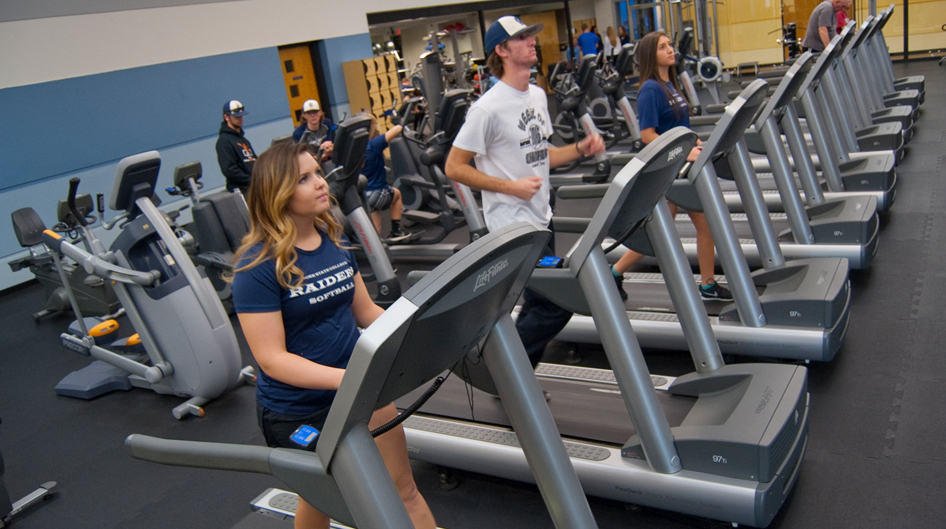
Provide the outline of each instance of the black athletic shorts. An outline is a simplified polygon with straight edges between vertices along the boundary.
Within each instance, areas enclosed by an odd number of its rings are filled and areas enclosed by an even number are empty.
[[[309,425],[322,432],[330,407],[308,416],[295,416],[282,414],[269,410],[258,404],[257,408],[258,424],[264,436],[267,446],[275,448],[277,447],[302,449],[301,446],[291,441],[290,437],[297,428],[303,425]]]

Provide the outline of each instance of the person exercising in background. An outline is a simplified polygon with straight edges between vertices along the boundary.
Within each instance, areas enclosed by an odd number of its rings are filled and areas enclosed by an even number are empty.
[[[578,44],[578,36],[572,36],[572,46],[567,51],[566,57],[568,62],[568,65],[571,70],[576,70],[580,63],[582,56],[581,48]]]
[[[621,50],[622,45],[614,29],[609,25],[606,30],[604,41],[604,56],[607,61],[614,63]]]
[[[847,7],[836,12],[837,24],[836,29],[836,33],[840,34],[849,21],[849,18],[846,11]]]
[[[582,56],[592,54],[597,54],[600,41],[598,37],[587,24],[582,24],[582,33],[578,36],[577,43],[581,50]]]
[[[402,199],[400,191],[388,184],[384,155],[384,150],[388,148],[389,142],[400,134],[403,128],[401,125],[396,125],[381,135],[377,117],[366,112],[371,119],[370,138],[366,149],[364,166],[361,172],[368,180],[365,195],[372,220],[378,234],[381,235],[381,211],[390,209],[391,219],[391,233],[384,241],[391,243],[402,242],[410,238],[411,234],[403,232],[400,227],[400,221],[402,213]]]
[[[247,113],[243,105],[239,101],[231,100],[223,105],[223,121],[220,126],[218,139],[215,148],[220,169],[226,180],[226,190],[231,191],[238,189],[245,194],[248,190],[256,156],[248,139],[244,138],[243,123],[243,118]]]
[[[600,34],[596,25],[591,26],[590,30],[595,36],[597,40],[596,45],[596,54],[600,54],[603,50],[604,43],[603,45],[604,40],[601,34]]]
[[[630,37],[627,32],[627,31],[623,25],[619,25],[617,31],[617,35],[619,39],[621,47],[622,46],[630,43]]]
[[[444,171],[448,177],[465,185],[482,190],[484,217],[490,231],[516,222],[527,221],[542,229],[547,229],[551,220],[549,169],[580,158],[604,152],[604,141],[596,132],[577,143],[555,148],[549,141],[552,131],[552,123],[547,106],[547,96],[543,90],[529,83],[530,71],[536,60],[534,35],[542,30],[542,25],[527,26],[515,16],[504,16],[492,24],[486,33],[485,42],[489,71],[501,80],[472,105],[448,155]],[[532,365],[537,365],[547,344],[567,323],[572,314],[530,289],[525,289],[523,308],[515,324]],[[544,256],[554,255],[554,236],[544,251]]]
[[[816,53],[824,50],[835,35],[838,24],[836,12],[848,9],[851,4],[851,0],[825,0],[814,8],[810,17],[802,44],[803,50],[809,50]]]
[[[324,116],[318,101],[310,99],[304,102],[302,116],[304,121],[293,131],[293,141],[310,144],[313,148],[310,152],[317,152],[322,148],[321,164],[330,159],[333,151],[334,131],[333,122]]]
[[[331,213],[331,197],[321,169],[304,144],[279,143],[262,154],[255,165],[248,198],[251,228],[237,252],[232,285],[234,306],[249,347],[261,370],[257,385],[257,418],[268,447],[299,448],[289,438],[300,425],[310,425],[321,431],[362,328],[367,327],[384,312],[370,298],[343,229]],[[402,425],[374,438],[381,456],[416,528],[435,529],[435,520],[413,479]],[[329,518],[300,498],[294,521],[294,528],[329,528]],[[376,428],[395,418],[398,412],[392,403],[375,411],[367,427]]]
[[[638,107],[642,141],[648,145],[662,134],[677,126],[689,127],[689,107],[677,84],[676,60],[673,46],[667,34],[659,31],[647,34],[640,40],[638,48],[641,84],[638,96]],[[698,262],[701,275],[700,295],[704,299],[732,300],[732,295],[728,290],[718,285],[715,280],[715,247],[704,213],[688,211],[688,215],[696,228]],[[644,256],[632,250],[628,250],[611,269],[623,300],[628,296],[623,289],[623,274]],[[687,162],[695,162],[702,148],[699,144],[688,154]],[[675,216],[678,208],[675,204],[669,203],[671,214]]]

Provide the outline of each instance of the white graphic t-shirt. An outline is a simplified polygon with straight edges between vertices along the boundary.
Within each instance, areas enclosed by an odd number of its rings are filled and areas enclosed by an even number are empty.
[[[471,106],[465,121],[453,144],[458,148],[475,153],[474,159],[477,169],[487,175],[512,181],[531,176],[543,177],[543,185],[529,202],[508,194],[483,191],[483,207],[487,227],[492,231],[514,222],[527,221],[540,228],[546,228],[551,220],[548,148],[552,128],[547,106],[546,94],[538,87],[530,85],[528,91],[522,92],[500,81]]]

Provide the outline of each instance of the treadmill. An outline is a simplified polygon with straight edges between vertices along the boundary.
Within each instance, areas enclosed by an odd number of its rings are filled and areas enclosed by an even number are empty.
[[[902,159],[904,146],[909,137],[904,138],[904,129],[909,128],[908,134],[912,136],[912,126],[915,115],[914,109],[901,105],[886,111],[895,113],[882,116],[878,115],[875,121],[869,108],[864,107],[864,100],[872,97],[876,88],[869,85],[861,69],[863,67],[857,59],[861,47],[871,32],[873,17],[868,17],[854,37],[841,45],[841,53],[822,80],[822,87],[826,92],[826,101],[831,101],[835,104],[826,106],[825,119],[840,120],[835,124],[840,137],[839,143],[846,152],[877,151],[892,151],[896,155],[896,164]],[[854,24],[849,22],[848,26],[853,33]],[[858,109],[863,110],[863,116],[858,115]],[[895,111],[904,111],[897,115]]]
[[[307,441],[313,451],[255,446],[160,439],[139,434],[130,435],[125,443],[134,458],[170,465],[270,474],[280,479],[314,507],[341,522],[364,529],[413,528],[367,425],[374,410],[429,382],[475,349],[482,357],[483,374],[489,376],[500,396],[517,434],[519,455],[528,457],[532,471],[556,528],[597,528],[585,496],[508,313],[520,295],[550,234],[521,222],[490,234],[462,249],[419,282],[363,332],[358,341],[322,432]]]
[[[859,51],[871,32],[873,17],[869,18],[856,34],[854,21],[850,21],[841,33],[840,51],[822,81],[823,86],[833,104],[826,108],[825,119],[839,120],[838,131],[844,135],[843,144],[849,152],[890,150],[895,152],[899,161],[904,146],[912,136],[914,116],[912,109],[900,106],[888,109],[874,113],[863,107],[863,100],[869,98],[874,89],[864,78],[863,66],[856,64]],[[858,115],[858,108],[864,110],[863,115]]]
[[[882,93],[883,82],[880,77],[882,66],[873,64],[873,51],[870,47],[875,35],[882,27],[882,19],[878,17],[868,17],[854,42],[841,55],[838,73],[841,81],[856,86],[861,97],[849,97],[843,98],[848,115],[853,118],[858,128],[864,128],[874,124],[899,122],[902,127],[904,145],[914,136],[914,124],[918,115],[917,108],[919,96],[915,100],[910,98],[914,93],[905,91],[897,92],[891,90],[886,94]]]
[[[875,79],[870,65],[864,63],[859,55],[862,50],[867,50],[867,42],[880,27],[876,17],[868,17],[860,31],[855,33],[855,23],[850,21],[843,32],[840,47],[843,51],[832,68],[839,78],[838,82],[845,82],[848,86],[832,96],[838,105],[843,105],[852,119],[848,122],[851,126],[849,130],[855,134],[855,144],[862,150],[898,150],[913,137],[912,125],[917,115],[913,107],[918,105],[916,92],[906,91],[898,93],[880,94],[881,82]],[[901,127],[881,125],[886,123],[899,123]],[[865,55],[870,55],[871,51],[864,51]]]
[[[844,152],[842,157],[839,144],[831,146],[829,142],[840,141],[839,130],[829,133],[827,126],[835,127],[834,120],[826,115],[821,102],[825,94],[812,95],[806,104],[806,93],[821,85],[830,86],[833,78],[829,73],[835,58],[841,51],[841,46],[854,37],[851,29],[847,28],[836,36],[817,60],[795,95],[794,112],[797,126],[801,127],[799,113],[803,112],[807,117],[806,124],[810,130],[795,141],[806,147],[801,150],[792,149],[791,167],[800,173],[799,165],[805,161],[795,162],[796,151],[806,160],[811,158],[817,170],[822,171],[823,183],[819,183],[827,199],[840,198],[845,196],[870,194],[877,199],[877,210],[882,212],[890,210],[895,198],[896,188],[895,155],[889,152]],[[748,131],[747,136],[747,145],[750,151],[757,155],[752,157],[753,168],[760,174],[766,206],[773,211],[782,210],[781,197],[776,191],[774,180],[768,176],[773,170],[766,152],[766,147],[758,131]],[[736,191],[723,185],[728,207],[734,210],[742,210],[741,199]],[[822,169],[821,158],[839,160]],[[810,154],[809,140],[813,141],[817,154]],[[806,186],[806,195],[811,194]],[[781,125],[786,128],[784,120]]]
[[[847,258],[827,257],[786,260],[768,220],[758,187],[753,179],[743,133],[762,105],[765,95],[764,82],[760,80],[749,87],[729,105],[717,128],[683,181],[674,182],[673,187],[695,186],[715,243],[717,253],[735,302],[710,301],[706,303],[710,324],[721,349],[727,353],[811,361],[831,361],[837,353],[846,333],[850,310],[850,289]],[[628,295],[626,314],[643,346],[662,348],[678,348],[686,333],[681,324],[678,303],[668,303],[669,277],[665,286],[659,274],[651,274],[647,278],[639,275],[624,283]],[[759,258],[764,268],[751,273],[720,190],[716,167],[729,169],[734,173],[753,219]],[[559,340],[596,343],[604,339],[597,321],[577,313],[557,336]],[[654,237],[639,230],[622,242],[643,255],[656,256],[659,265],[667,278],[666,263],[656,251]],[[575,192],[601,194],[602,186],[575,186]],[[626,248],[621,248],[607,257],[619,257]],[[560,228],[559,220],[553,218],[557,232]],[[696,281],[690,272],[690,283],[695,286]]]
[[[923,103],[925,99],[925,76],[918,75],[900,78],[895,78],[889,53],[882,31],[892,15],[896,4],[891,4],[876,17],[880,19],[878,30],[870,36],[868,43],[873,52],[873,67],[877,68],[876,72],[881,81],[882,90],[889,93],[897,90],[910,89],[918,90],[920,97],[919,102]]]
[[[553,414],[560,403],[567,414],[554,416],[585,492],[597,496],[740,524],[766,528],[778,511],[795,482],[807,441],[808,417],[807,371],[804,367],[780,364],[724,365],[662,197],[682,166],[697,137],[692,131],[676,127],[653,142],[615,176],[587,231],[563,260],[563,268],[537,268],[528,284],[558,304],[596,318],[613,373],[611,380],[541,377],[542,388],[550,392]],[[532,481],[517,435],[505,426],[504,401],[473,390],[471,406],[462,380],[489,393],[481,359],[469,356],[464,365],[454,368],[455,376],[405,424],[409,453],[416,460],[522,481]],[[675,379],[659,379],[662,389],[658,393],[623,307],[600,245],[605,236],[618,237],[637,228],[651,215],[645,226],[660,254],[668,263],[668,282],[686,328],[686,337],[697,371]]]
[[[746,133],[758,134],[762,140],[773,170],[774,181],[783,205],[784,214],[769,214],[765,204],[742,204],[746,214],[734,214],[733,219],[743,252],[753,269],[765,265],[762,261],[764,254],[752,240],[755,235],[768,229],[763,222],[767,219],[777,232],[780,250],[786,259],[817,257],[842,257],[847,259],[852,270],[868,268],[877,250],[879,239],[879,221],[876,196],[850,194],[826,199],[817,181],[813,165],[808,157],[793,105],[794,94],[804,81],[811,54],[805,54],[796,61]],[[751,196],[745,200],[754,200],[750,186],[762,190],[751,164],[717,164],[717,174],[722,178],[735,181],[740,197]],[[668,198],[685,209],[698,211],[702,209],[695,189],[683,181],[668,192]],[[684,246],[691,263],[697,263],[696,231],[683,213],[678,230],[686,239]],[[766,82],[760,78],[744,90],[744,98],[751,99],[753,93],[766,93]],[[783,130],[786,135],[798,172],[797,182],[781,136]],[[807,204],[803,204],[799,196],[798,181],[802,184]]]
[[[864,87],[872,98],[868,101],[859,101],[859,103],[870,103],[875,111],[893,107],[906,106],[912,108],[914,120],[918,115],[918,109],[925,99],[925,83],[921,81],[914,83],[912,87],[903,83],[888,90],[886,85],[880,77],[881,67],[876,71],[862,71],[852,72],[852,79],[859,74],[865,80],[873,84]],[[874,54],[870,51],[868,42],[872,40],[877,32],[881,31],[892,13],[892,4],[885,13],[875,16],[867,16],[860,30],[865,32],[863,39],[865,51],[863,57],[854,57],[853,66],[863,68],[878,66],[871,58]]]
[[[835,36],[819,57],[805,81],[798,90],[796,109],[803,111],[818,157],[811,157],[816,169],[821,170],[828,189],[835,192],[846,191],[876,194],[879,210],[886,211],[892,203],[896,180],[896,154],[891,151],[878,151],[856,152],[842,145],[842,133],[839,128],[840,124],[830,111],[834,103],[829,104],[826,92],[831,80],[822,82],[842,50],[841,44],[850,37],[850,24],[840,35]],[[752,164],[757,172],[771,172],[771,166],[767,157],[752,157]],[[824,163],[824,160],[835,160],[835,163]],[[761,145],[756,145],[756,150],[761,150]]]

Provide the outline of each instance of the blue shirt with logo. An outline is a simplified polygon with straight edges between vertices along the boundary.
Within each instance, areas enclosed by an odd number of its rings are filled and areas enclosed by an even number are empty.
[[[670,82],[663,83],[673,96],[673,104],[668,98],[667,94],[656,79],[647,79],[640,88],[637,101],[640,129],[655,128],[658,135],[678,126],[689,127],[690,123],[689,116],[689,107],[682,95],[676,90]],[[678,106],[676,114],[672,105]]]
[[[296,249],[298,256],[296,264],[305,274],[300,287],[289,289],[282,287],[276,279],[275,259],[269,259],[250,269],[236,273],[232,287],[234,305],[237,313],[250,313],[281,312],[285,331],[287,351],[319,364],[345,369],[360,334],[351,307],[354,296],[354,275],[359,271],[353,252],[338,247],[323,233],[320,247],[312,251]],[[263,407],[278,413],[297,416],[310,415],[331,405],[336,392],[332,390],[316,390],[296,387],[277,380],[261,370],[257,383],[257,400]],[[247,264],[259,253],[262,244],[249,251],[241,261],[240,266]],[[343,239],[343,246],[349,242]]]

